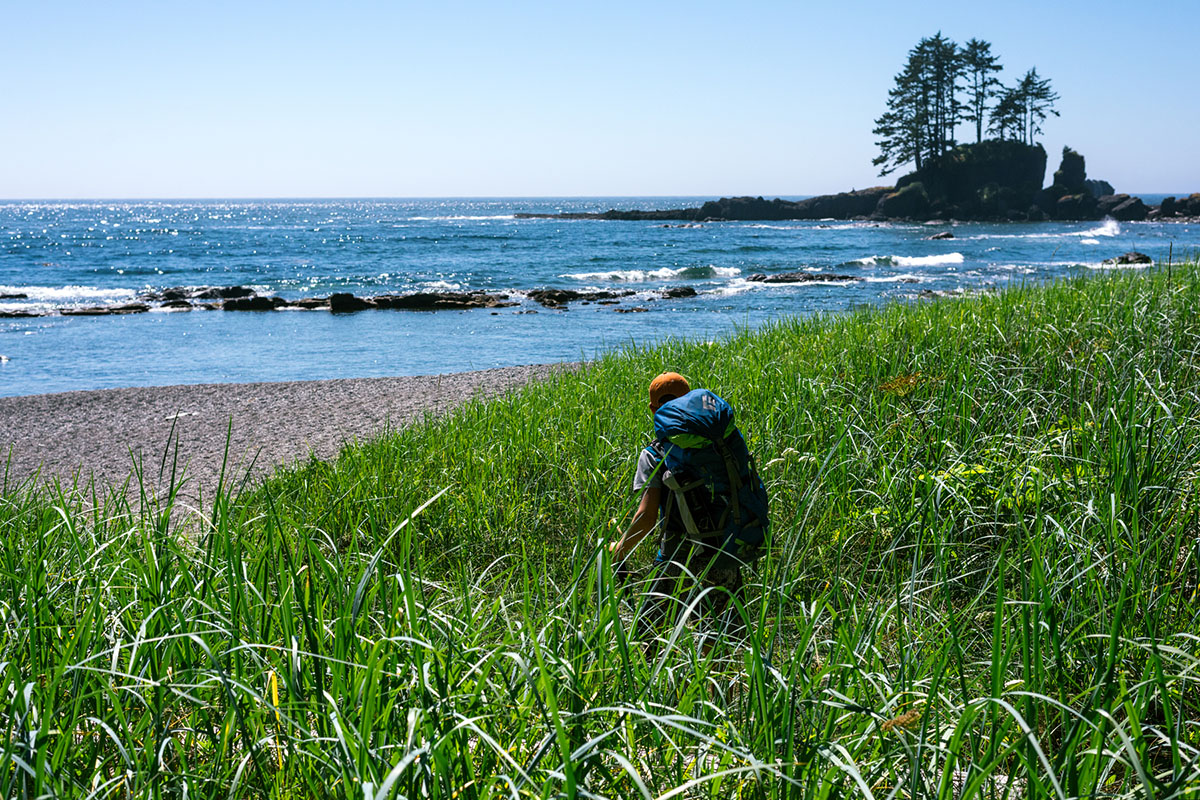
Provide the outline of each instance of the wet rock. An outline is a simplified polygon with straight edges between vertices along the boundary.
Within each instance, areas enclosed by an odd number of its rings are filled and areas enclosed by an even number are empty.
[[[350,293],[334,293],[329,298],[329,307],[332,313],[351,313],[367,309],[379,307],[374,301],[368,298],[360,298]]]
[[[193,307],[192,303],[184,299],[175,299],[162,303],[159,307],[164,309],[179,310],[191,310]]]
[[[617,313],[639,313],[648,312],[649,308],[637,306],[639,307],[617,308],[613,310]]]
[[[0,318],[27,318],[43,316],[45,314],[38,312],[23,310],[0,310]]]
[[[598,300],[596,304],[603,305],[617,305],[621,302],[618,300]]]
[[[1149,255],[1136,251],[1130,251],[1126,253],[1106,260],[1101,263],[1108,265],[1125,265],[1152,264],[1153,260]]]
[[[293,307],[311,310],[325,308],[329,307],[329,298],[308,297],[293,301],[289,301],[288,307]]]
[[[21,300],[28,299],[27,294],[21,293],[9,293],[7,294],[0,294],[0,300]]]
[[[117,305],[62,309],[60,313],[66,316],[88,316],[121,315],[147,312],[150,308],[148,304],[135,302]]]
[[[482,291],[466,292],[448,292],[420,292],[404,295],[386,295],[370,298],[377,308],[423,311],[446,310],[463,310],[479,308],[500,308],[516,306],[516,302],[508,302],[508,294],[490,294]]]
[[[860,281],[864,279],[857,276],[825,273],[789,272],[769,275],[761,273],[756,273],[747,277],[746,281],[768,283],[794,283]]]
[[[279,297],[250,296],[252,297],[234,298],[226,300],[220,306],[224,311],[271,311],[287,305],[287,301]]]
[[[1200,193],[1192,193],[1187,199],[1187,214],[1191,216],[1200,217]]]
[[[537,289],[527,293],[528,297],[546,307],[559,307],[569,302],[581,300],[601,301],[634,295],[633,290],[617,291],[609,291],[605,290],[589,292],[565,289]]]
[[[674,287],[663,290],[661,293],[662,298],[667,299],[689,298],[697,296],[697,291],[692,287],[686,285],[681,287]]]
[[[186,296],[193,299],[206,300],[223,300],[247,298],[254,296],[255,292],[250,288],[243,286],[228,286],[224,287],[206,287],[191,291]]]
[[[946,232],[941,232],[928,237],[929,240],[947,240],[954,239],[955,235],[949,231],[944,231]]]

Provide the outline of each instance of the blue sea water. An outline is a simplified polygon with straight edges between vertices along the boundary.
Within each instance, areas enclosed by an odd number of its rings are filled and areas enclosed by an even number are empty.
[[[610,208],[660,208],[696,205],[705,198],[0,202],[0,295],[25,294],[25,299],[0,299],[1,310],[43,310],[128,302],[147,291],[176,286],[250,285],[260,293],[296,298],[342,292],[366,295],[443,289],[511,292],[521,306],[496,310],[421,312],[375,310],[346,315],[294,310],[270,312],[161,311],[125,316],[0,318],[0,396],[128,386],[426,374],[588,358],[607,348],[677,336],[706,339],[783,316],[849,309],[857,304],[912,300],[920,291],[972,291],[1102,269],[1101,260],[1134,249],[1160,259],[1200,251],[1200,225],[1150,222],[887,224],[864,222],[711,223],[689,228],[658,223],[514,218],[516,212],[601,211]],[[614,313],[614,306],[572,304],[567,311],[551,311],[523,298],[523,292],[539,287],[631,289],[639,294],[621,305],[647,308],[645,313]],[[829,283],[764,284],[747,281],[751,273],[832,272],[864,279]],[[695,298],[658,300],[657,292],[676,285],[696,288]],[[928,236],[947,229],[955,239],[931,241]]]

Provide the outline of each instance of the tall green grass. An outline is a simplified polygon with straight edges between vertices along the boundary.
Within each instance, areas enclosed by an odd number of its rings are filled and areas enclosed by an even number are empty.
[[[280,473],[249,493],[217,492],[202,512],[128,491],[97,493],[6,482],[0,505],[1,718],[0,791],[5,797],[937,797],[1200,797],[1200,419],[1200,270],[1196,265],[1007,289],[999,294],[785,321],[719,341],[627,349],[516,392]],[[631,636],[637,586],[617,583],[602,547],[636,500],[628,489],[637,452],[650,436],[644,385],[664,368],[680,371],[732,401],[771,492],[775,542],[748,580],[749,640],[702,648],[692,625],[675,625],[651,649]]]

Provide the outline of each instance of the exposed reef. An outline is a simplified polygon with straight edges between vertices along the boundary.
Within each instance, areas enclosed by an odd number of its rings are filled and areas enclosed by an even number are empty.
[[[623,299],[638,296],[643,300],[688,298],[697,296],[697,290],[689,286],[670,287],[648,294],[625,290],[580,291],[568,289],[536,289],[518,293],[489,293],[481,291],[444,291],[360,297],[350,293],[335,293],[327,297],[312,297],[290,300],[277,296],[260,295],[245,285],[221,287],[175,287],[142,294],[136,302],[109,305],[48,309],[0,309],[0,318],[24,318],[56,315],[71,316],[98,316],[136,314],[152,311],[183,312],[199,309],[239,312],[271,312],[283,310],[326,310],[336,314],[353,313],[366,310],[432,311],[510,308],[520,306],[526,300],[554,310],[566,310],[570,303],[618,305]],[[518,313],[537,313],[532,308]]]

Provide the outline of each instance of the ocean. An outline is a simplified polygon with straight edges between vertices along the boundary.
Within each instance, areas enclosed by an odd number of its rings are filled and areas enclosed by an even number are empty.
[[[509,292],[518,307],[430,312],[371,310],[348,314],[287,309],[271,312],[198,310],[87,317],[55,315],[0,319],[0,396],[135,386],[428,374],[590,358],[605,349],[675,337],[706,339],[783,317],[889,302],[922,302],[922,295],[979,291],[1105,269],[1101,261],[1133,249],[1163,260],[1200,251],[1200,224],[1145,222],[903,224],[830,221],[768,223],[728,222],[686,227],[659,223],[514,218],[514,214],[692,206],[710,198],[263,200],[0,202],[0,311],[35,311],[132,302],[145,292],[180,286],[241,286],[291,299],[348,291],[359,296],[441,290]],[[548,310],[523,295],[534,288],[634,290],[618,305],[571,303],[567,310]],[[835,273],[849,279],[817,283],[760,283],[747,278],[786,272]],[[694,287],[695,297],[663,299],[663,288]],[[931,234],[953,232],[954,239],[930,240]]]

